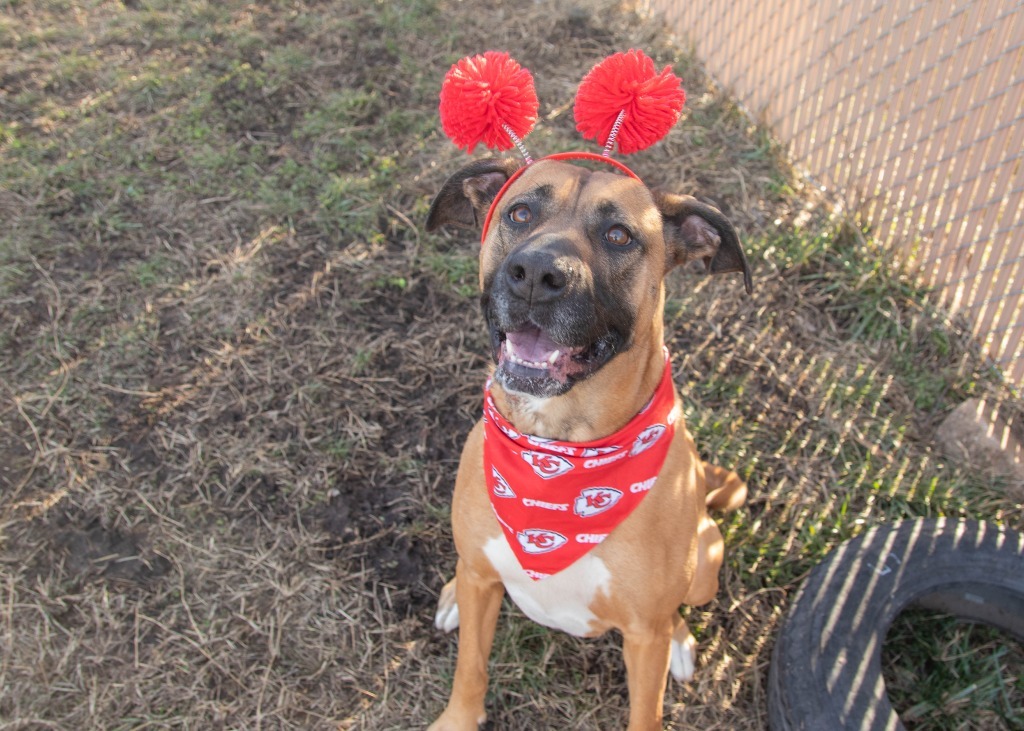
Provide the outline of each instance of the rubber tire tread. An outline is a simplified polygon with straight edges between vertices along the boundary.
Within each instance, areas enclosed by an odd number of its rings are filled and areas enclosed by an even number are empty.
[[[990,523],[939,518],[912,520],[873,528],[837,548],[812,570],[796,595],[781,628],[773,651],[768,684],[769,722],[772,731],[891,731],[904,729],[887,696],[881,666],[881,650],[892,621],[909,606],[932,608],[964,619],[989,624],[1024,640],[1024,535],[1000,528]]]

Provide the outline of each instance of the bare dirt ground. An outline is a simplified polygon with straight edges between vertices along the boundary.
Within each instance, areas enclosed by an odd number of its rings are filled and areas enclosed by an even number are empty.
[[[0,551],[0,729],[395,729],[424,727],[446,700],[457,643],[431,626],[435,596],[455,566],[447,509],[460,442],[476,417],[488,361],[475,292],[475,237],[421,230],[430,197],[465,158],[439,134],[435,100],[444,71],[461,55],[496,48],[512,51],[536,76],[542,119],[529,144],[539,154],[586,147],[573,133],[573,90],[589,67],[614,50],[641,47],[682,76],[689,95],[686,117],[666,140],[630,163],[650,183],[714,199],[739,227],[755,270],[756,293],[748,299],[738,282],[679,271],[669,282],[668,330],[675,377],[686,399],[688,421],[707,457],[739,469],[752,486],[749,506],[722,521],[728,552],[720,599],[688,616],[699,637],[700,665],[693,683],[669,686],[669,728],[764,729],[766,673],[775,630],[800,579],[829,549],[867,525],[921,515],[973,516],[1024,529],[1021,506],[996,482],[937,457],[930,442],[937,421],[967,396],[984,395],[1021,410],[964,336],[855,225],[829,217],[815,193],[789,171],[767,133],[751,123],[661,28],[624,7],[441,0],[286,2],[72,2],[0,3]],[[622,726],[627,700],[617,637],[584,642],[536,627],[509,606],[503,614],[492,662],[491,729],[601,729]],[[999,655],[985,676],[997,684],[988,705],[966,705],[948,690],[969,728],[1021,728],[1020,648]],[[986,636],[971,652],[1001,645]]]

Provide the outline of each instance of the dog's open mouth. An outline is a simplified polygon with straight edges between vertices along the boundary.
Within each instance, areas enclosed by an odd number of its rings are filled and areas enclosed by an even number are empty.
[[[585,346],[570,346],[558,343],[540,328],[532,324],[528,324],[513,332],[493,331],[497,367],[496,377],[508,388],[538,396],[547,397],[564,393],[576,382],[585,378],[603,366],[615,353],[615,339],[609,334]]]

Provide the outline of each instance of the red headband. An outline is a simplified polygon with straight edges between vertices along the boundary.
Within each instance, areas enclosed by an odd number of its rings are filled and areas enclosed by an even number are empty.
[[[592,160],[606,163],[635,179],[640,179],[627,166],[609,157],[617,141],[621,154],[629,154],[646,148],[665,136],[678,119],[685,102],[685,94],[680,81],[667,66],[657,73],[653,61],[638,49],[608,57],[588,71],[578,88],[574,109],[577,130],[587,139],[594,139],[605,148],[602,155],[585,152],[567,152],[546,156],[545,160]],[[507,189],[533,162],[523,142],[536,122],[539,105],[531,74],[505,53],[491,51],[484,54],[460,59],[446,74],[440,94],[440,114],[444,131],[457,146],[471,153],[479,142],[491,149],[506,150],[516,145],[527,163],[514,173],[498,192],[485,217],[481,243],[485,238],[498,203]]]
[[[603,162],[619,170],[634,179],[640,180],[639,176],[624,164],[610,157],[589,152],[563,152],[547,156],[541,160],[586,160]],[[532,162],[521,167],[512,174],[500,189],[491,204],[485,218],[481,235],[481,246],[484,242],[494,214],[497,209],[500,200],[508,189],[528,168],[532,164],[536,164]]]

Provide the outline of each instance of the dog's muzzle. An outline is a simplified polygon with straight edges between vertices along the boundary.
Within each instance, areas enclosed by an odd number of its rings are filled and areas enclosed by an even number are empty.
[[[541,246],[521,245],[505,259],[484,295],[483,304],[490,332],[493,356],[497,365],[495,377],[506,389],[541,397],[559,396],[605,365],[626,343],[629,330],[613,327],[616,319],[604,312],[595,296],[593,282],[582,260],[565,252],[563,247],[555,243]]]

